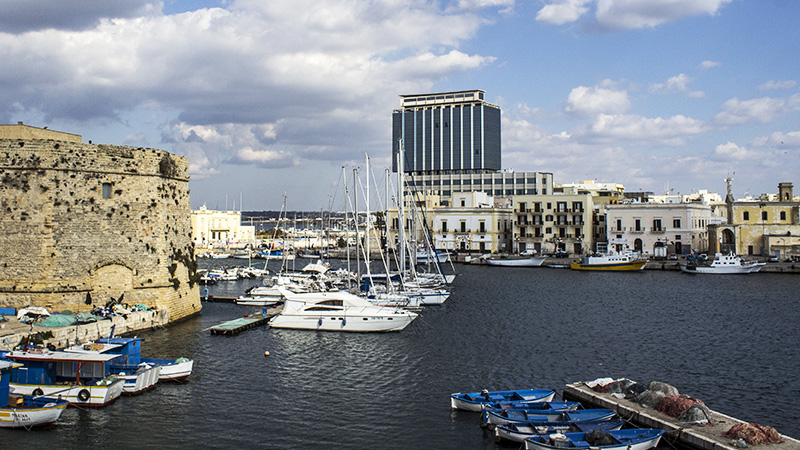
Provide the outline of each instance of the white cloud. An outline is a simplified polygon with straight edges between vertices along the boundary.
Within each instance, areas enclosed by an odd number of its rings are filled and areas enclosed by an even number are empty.
[[[722,105],[722,111],[715,116],[715,121],[721,124],[728,125],[741,124],[753,121],[765,123],[769,123],[779,116],[792,111],[796,111],[800,110],[800,94],[795,94],[788,98],[776,98],[766,97],[742,101],[737,98],[730,99]]]
[[[758,86],[758,90],[777,90],[790,89],[795,87],[796,82],[792,80],[783,80],[781,81],[771,80]]]
[[[597,0],[597,20],[602,26],[612,29],[634,29],[655,27],[659,25],[686,17],[707,14],[714,15],[725,5],[733,0]]]
[[[753,159],[758,157],[758,153],[750,151],[746,147],[741,147],[734,143],[729,141],[729,142],[717,146],[714,151],[713,158],[721,160],[740,160]]]
[[[540,22],[558,25],[562,25],[567,23],[576,21],[590,10],[587,4],[593,0],[562,0],[553,3],[547,4],[538,11],[536,15],[536,20]]]
[[[705,70],[720,66],[722,64],[721,63],[714,61],[706,60],[701,63],[698,67]]]
[[[683,93],[689,97],[694,98],[702,98],[705,94],[701,91],[694,91],[690,89],[688,85],[693,80],[685,74],[679,74],[668,79],[666,83],[655,84],[651,86],[651,91],[659,93]]]
[[[579,86],[571,90],[564,107],[565,112],[580,117],[588,117],[593,115],[602,113],[617,114],[625,112],[630,108],[630,102],[626,91],[596,87]]]
[[[606,140],[611,139],[631,141],[647,141],[651,142],[656,138],[660,144],[675,146],[685,145],[684,137],[700,134],[707,132],[710,128],[705,122],[681,115],[677,115],[669,118],[650,118],[634,115],[618,115],[600,114],[588,130],[586,134],[596,138]]]

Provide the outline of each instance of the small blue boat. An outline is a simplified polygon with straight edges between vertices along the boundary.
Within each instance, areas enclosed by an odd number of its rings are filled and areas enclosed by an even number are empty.
[[[513,401],[542,402],[551,402],[555,395],[555,391],[547,389],[524,389],[522,390],[494,391],[484,390],[480,392],[466,393],[454,393],[450,395],[452,409],[480,412],[485,405],[493,403]]]
[[[618,418],[613,420],[604,420],[564,421],[541,421],[519,422],[510,422],[496,425],[494,432],[496,439],[523,443],[526,438],[542,435],[557,433],[590,432],[598,429],[603,430],[618,430],[624,425],[624,421]]]
[[[511,422],[553,421],[605,420],[610,419],[616,413],[607,409],[593,409],[577,410],[551,409],[547,410],[541,409],[508,409],[504,410],[484,409],[483,423],[496,424]]]
[[[637,429],[612,430],[608,431],[596,430],[592,432],[585,432],[543,435],[528,438],[524,441],[526,450],[559,450],[567,448],[571,449],[614,450],[647,450],[656,447],[665,430],[658,429]]]

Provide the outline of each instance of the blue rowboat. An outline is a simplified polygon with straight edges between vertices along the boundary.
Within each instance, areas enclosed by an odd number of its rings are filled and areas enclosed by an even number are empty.
[[[556,433],[589,432],[597,429],[604,430],[617,430],[621,428],[625,422],[618,418],[613,420],[604,420],[564,421],[549,421],[511,422],[497,425],[494,431],[496,439],[523,443],[526,438],[533,437],[539,435],[547,435]]]
[[[592,432],[587,432],[541,435],[525,439],[525,450],[559,450],[567,448],[571,449],[614,450],[647,450],[656,447],[665,430],[659,429],[637,429],[612,430],[608,431],[596,430]]]
[[[531,409],[516,409],[496,410],[484,409],[483,423],[498,424],[510,422],[552,421],[604,420],[610,419],[615,414],[612,410],[602,409],[569,410],[559,409],[539,410]]]
[[[452,409],[480,412],[485,405],[494,403],[511,401],[544,402],[552,401],[555,395],[555,391],[547,389],[524,389],[522,390],[494,391],[484,390],[480,392],[464,393],[453,393],[450,397]]]

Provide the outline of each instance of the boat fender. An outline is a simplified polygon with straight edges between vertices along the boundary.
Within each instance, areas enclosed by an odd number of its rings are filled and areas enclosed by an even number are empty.
[[[264,356],[268,356],[270,355],[269,351],[265,351],[264,354]]]
[[[345,326],[346,324],[346,318],[344,318],[342,322],[342,326]]]
[[[322,326],[323,320],[323,318],[320,318],[318,322],[318,327],[321,326]]]
[[[41,388],[37,388],[33,390],[32,395],[37,396],[41,396],[43,395],[43,391]]]
[[[85,402],[89,400],[90,396],[90,392],[86,389],[82,389],[78,394],[77,397],[80,401]]]

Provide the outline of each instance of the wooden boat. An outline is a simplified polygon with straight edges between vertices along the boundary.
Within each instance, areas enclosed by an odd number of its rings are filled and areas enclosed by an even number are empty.
[[[484,390],[480,392],[464,393],[453,393],[450,397],[451,408],[456,409],[479,412],[488,404],[506,401],[532,401],[551,402],[555,395],[555,391],[547,389],[524,389],[522,390],[494,391]]]
[[[489,265],[507,267],[537,267],[542,266],[546,259],[546,257],[525,256],[505,255],[500,256],[494,256],[485,258],[485,262]]]
[[[643,429],[638,428],[632,429],[588,432],[542,435],[528,438],[524,441],[526,450],[553,450],[567,448],[601,450],[646,450],[656,447],[665,430],[658,429]]]
[[[123,393],[123,380],[110,372],[109,362],[119,356],[112,354],[91,354],[50,351],[41,349],[5,351],[4,358],[24,365],[12,370],[9,386],[12,394],[56,397],[60,396],[72,404],[93,407],[101,407],[116,400]]]
[[[493,424],[497,424],[509,422],[521,422],[540,421],[544,420],[551,421],[569,421],[592,420],[606,420],[612,418],[615,412],[605,409],[596,409],[570,410],[566,408],[556,408],[546,409],[509,409],[503,410],[485,409],[483,418],[482,419],[484,423]]]
[[[542,435],[557,433],[586,432],[590,432],[598,429],[603,430],[618,430],[624,425],[624,421],[618,418],[614,420],[602,420],[566,421],[548,421],[512,422],[496,425],[494,432],[496,439],[523,443],[526,438]]]
[[[682,272],[687,273],[720,274],[745,274],[758,272],[767,263],[763,262],[753,261],[746,262],[739,256],[732,253],[725,255],[716,252],[714,260],[709,263],[702,262],[693,257],[689,257],[686,264],[680,264],[679,266]]]
[[[591,270],[598,271],[642,271],[649,260],[639,258],[635,253],[628,251],[621,253],[609,253],[604,255],[590,256],[585,256],[578,262],[574,262],[570,264],[570,269],[587,271]]]
[[[16,428],[20,427],[29,428],[35,426],[46,425],[57,421],[69,403],[67,400],[57,398],[47,397],[22,396],[10,394],[10,377],[13,370],[23,366],[22,364],[6,361],[0,361],[0,428]]]

